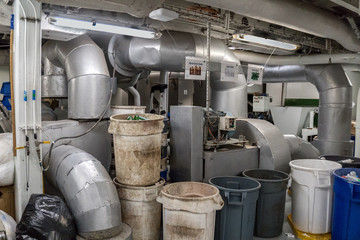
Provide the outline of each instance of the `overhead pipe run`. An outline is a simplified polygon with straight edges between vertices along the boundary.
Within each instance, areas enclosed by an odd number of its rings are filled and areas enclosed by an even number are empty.
[[[350,141],[351,131],[352,96],[352,86],[345,74],[341,65],[333,64],[335,65],[318,65],[296,66],[292,65],[288,66],[270,66],[264,69],[263,83],[290,82],[309,82],[315,85],[319,93],[319,112],[318,135],[318,139],[314,140],[313,145],[317,147],[322,155],[326,154],[343,155],[352,155],[353,151],[353,142]]]
[[[142,70],[180,72],[184,71],[185,58],[188,56],[193,57],[206,58],[207,54],[207,37],[190,33],[176,32],[163,32],[161,39],[146,39],[114,35],[110,41],[108,49],[108,57],[110,62],[121,75],[129,77],[139,74]],[[247,118],[247,96],[246,81],[242,71],[236,81],[221,81],[219,71],[211,73],[211,107],[214,109],[232,113],[235,117]],[[238,59],[234,55],[220,39],[211,39],[210,61],[219,63],[224,61],[229,62],[239,63]]]
[[[239,60],[239,61],[252,63],[259,64],[263,64],[267,63],[267,65],[304,65],[325,64],[360,64],[360,54],[318,54],[310,55],[288,56],[276,56],[272,55],[269,59],[269,55],[250,52],[241,51],[235,50],[237,51],[233,51],[235,55]]]
[[[82,150],[69,145],[62,145],[55,148],[52,152],[51,161],[44,164],[48,169],[45,173],[46,179],[61,192],[74,217],[79,234],[88,239],[101,239],[110,238],[120,233],[121,229],[121,208],[116,188],[106,170],[96,158]]]
[[[108,69],[103,51],[86,35],[83,35],[67,42],[57,41],[49,41],[44,44],[43,49],[43,59],[48,59],[50,63],[59,68],[64,68],[65,70],[68,82],[69,118],[76,119],[94,119],[99,118],[106,107],[110,96],[110,86],[111,84]]]
[[[282,26],[302,32],[325,38],[333,39],[347,49],[354,52],[360,52],[360,41],[356,36],[352,28],[345,20],[330,12],[302,2],[294,0],[279,0],[275,1],[261,0],[244,0],[240,1],[228,0],[224,0],[220,1],[216,0],[190,0],[188,1],[206,5],[231,11],[235,13]]]

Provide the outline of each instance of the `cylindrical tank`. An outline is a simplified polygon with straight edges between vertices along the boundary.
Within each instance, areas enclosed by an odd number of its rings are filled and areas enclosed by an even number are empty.
[[[115,178],[113,181],[117,187],[117,189],[121,204],[122,216],[122,221],[127,224],[132,228],[133,232],[133,240],[155,240],[159,239],[160,234],[161,218],[161,203],[156,202],[156,198],[165,184],[165,180],[163,178],[155,184],[150,186],[144,187],[138,187],[125,185],[118,183]]]
[[[142,117],[148,120],[127,120],[128,114],[122,114],[110,117],[111,121],[109,128],[109,133],[113,134],[114,142],[115,164],[117,181],[122,184],[134,186],[147,186],[158,182],[160,178],[161,142],[161,134],[164,125],[163,120],[163,116],[151,114],[137,114]]]

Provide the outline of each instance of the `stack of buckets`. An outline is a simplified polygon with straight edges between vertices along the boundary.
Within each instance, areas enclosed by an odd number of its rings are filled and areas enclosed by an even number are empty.
[[[116,175],[114,182],[117,187],[118,192],[121,203],[122,217],[122,221],[127,224],[133,229],[133,240],[155,239],[159,239],[161,222],[161,204],[155,201],[166,181],[160,178],[159,174],[161,167],[161,140],[164,123],[163,122],[163,116],[151,114],[137,114],[149,120],[127,120],[128,114],[112,115],[109,129],[109,133],[113,134],[114,142],[115,163]]]

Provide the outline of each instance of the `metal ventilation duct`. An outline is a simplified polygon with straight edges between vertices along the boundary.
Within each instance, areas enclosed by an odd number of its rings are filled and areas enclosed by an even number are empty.
[[[320,154],[319,150],[316,148],[310,143],[306,141],[301,138],[294,135],[286,134],[284,136],[288,144],[290,151],[292,160],[299,159],[315,159],[319,158]]]
[[[360,52],[360,40],[358,40],[352,28],[345,20],[330,12],[296,0],[279,0],[275,1],[261,0],[243,0],[239,1],[231,0],[224,0],[220,1],[216,0],[189,0],[192,2],[211,6],[231,11],[241,15],[287,27],[291,29],[321,37],[335,40],[348,50],[356,52]]]
[[[67,42],[55,41],[49,41],[44,44],[43,49],[43,61],[47,61],[59,68],[64,68],[65,70],[68,82],[69,114],[68,112],[69,118],[76,119],[94,119],[99,117],[106,107],[110,96],[110,82],[108,69],[103,51],[86,35],[83,35]]]
[[[320,150],[320,154],[348,155],[351,156],[353,152],[353,143],[350,141],[351,131],[352,97],[352,86],[347,78],[341,65],[308,65],[304,66],[290,65],[266,67],[264,71],[263,83],[290,82],[303,82],[307,81],[315,85],[319,93],[319,114],[318,137],[314,142],[314,146]]]
[[[62,145],[53,149],[51,161],[45,165],[49,165],[49,169],[45,172],[45,176],[50,183],[59,190],[64,197],[75,219],[78,231],[81,236],[91,239],[102,239],[112,237],[120,233],[121,227],[121,208],[116,188],[106,170],[97,159],[84,151],[75,147],[68,145]]]
[[[177,32],[163,32],[161,39],[145,39],[114,35],[109,43],[108,52],[108,56],[111,63],[119,73],[130,78],[144,70],[149,70],[179,72],[184,71],[185,56],[206,58],[207,50],[206,37],[199,35],[189,33]],[[242,72],[236,81],[220,81],[220,71],[211,72],[211,107],[217,110],[231,112],[235,117],[247,118],[247,96],[246,81]],[[239,63],[238,59],[234,55],[220,39],[211,39],[211,62],[218,62],[226,61]]]

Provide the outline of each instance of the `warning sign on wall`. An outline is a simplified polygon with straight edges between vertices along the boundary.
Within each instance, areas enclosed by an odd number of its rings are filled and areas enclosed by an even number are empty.
[[[200,58],[190,57],[186,57],[185,62],[185,79],[198,80],[205,80],[206,76],[206,66],[207,62],[206,59]]]
[[[248,64],[247,81],[250,84],[262,84],[263,74],[264,67],[261,65]]]
[[[235,63],[227,62],[222,62],[221,65],[221,81],[236,81],[238,77],[238,69],[239,65]]]

